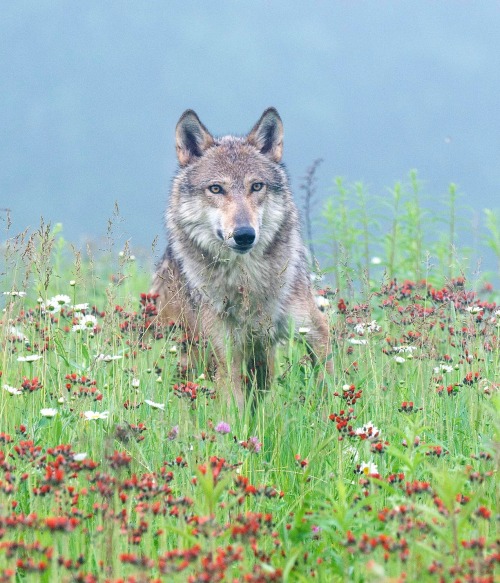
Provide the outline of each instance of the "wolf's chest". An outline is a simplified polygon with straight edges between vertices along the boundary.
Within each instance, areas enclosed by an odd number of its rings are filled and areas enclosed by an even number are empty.
[[[210,282],[205,287],[206,298],[218,315],[229,323],[233,323],[250,329],[265,326],[271,326],[281,315],[280,305],[282,301],[283,289],[283,281],[279,278],[272,277],[266,270],[265,265],[260,265],[256,262],[247,264],[243,267],[239,266],[229,266],[214,271]]]

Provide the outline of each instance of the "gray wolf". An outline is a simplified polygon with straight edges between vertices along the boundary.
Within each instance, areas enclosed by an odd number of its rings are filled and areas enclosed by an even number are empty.
[[[327,373],[332,373],[329,327],[325,316],[317,307],[311,285],[306,251],[300,236],[298,212],[292,197],[285,168],[281,163],[283,144],[283,124],[276,109],[268,108],[247,136],[241,137],[230,135],[219,138],[212,136],[193,110],[184,111],[176,127],[176,145],[179,169],[173,180],[169,202],[165,217],[168,234],[167,248],[155,274],[151,292],[157,295],[158,316],[163,323],[172,322],[182,327],[190,338],[198,337],[209,342],[216,364],[219,383],[224,388],[228,402],[234,398],[240,410],[244,405],[247,380],[256,382],[258,390],[268,388],[273,378],[276,345],[290,333],[290,318],[297,327],[302,327],[310,352]]]

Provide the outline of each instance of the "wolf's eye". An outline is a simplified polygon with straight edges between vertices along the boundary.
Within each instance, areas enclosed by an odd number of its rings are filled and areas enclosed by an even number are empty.
[[[261,191],[264,185],[262,182],[257,182],[252,184],[251,189],[252,192],[256,192]]]
[[[214,185],[209,186],[209,191],[214,194],[221,194],[224,192],[222,187],[221,186],[217,184],[212,184]]]

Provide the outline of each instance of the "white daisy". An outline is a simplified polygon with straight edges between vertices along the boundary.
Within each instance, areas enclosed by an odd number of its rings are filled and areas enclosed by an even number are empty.
[[[57,409],[53,408],[43,408],[40,410],[40,414],[44,417],[46,417],[51,418],[56,416],[58,412]]]
[[[4,384],[3,387],[3,389],[10,393],[12,395],[19,395],[23,394],[23,391],[22,390],[15,387],[9,386],[11,385]]]
[[[150,400],[145,400],[144,402],[151,407],[154,408],[162,410],[165,410],[165,404],[159,403],[154,402]]]
[[[80,314],[79,317],[79,323],[73,326],[72,331],[93,331],[97,324],[97,318],[92,315],[86,315],[84,316]]]
[[[50,301],[58,304],[61,306],[69,306],[71,302],[71,298],[68,295],[61,294],[54,296]]]
[[[73,460],[78,462],[81,461],[85,460],[87,457],[87,453],[83,452],[81,453],[77,453],[73,454]]]
[[[414,346],[393,346],[392,348],[394,352],[403,353],[411,353],[416,350],[416,347]]]
[[[24,297],[26,296],[26,292],[22,291],[18,291],[12,290],[14,291],[9,291],[3,292],[3,296],[4,295],[8,296],[9,295],[13,297]]]
[[[98,412],[92,411],[86,411],[82,414],[86,420],[91,420],[108,419],[109,413],[109,411]]]
[[[21,356],[17,358],[17,361],[20,362],[33,362],[43,358],[41,355],[36,355],[32,354],[32,355],[25,356]]]
[[[437,374],[441,372],[444,373],[449,373],[453,371],[454,369],[454,367],[449,365],[443,364],[439,365],[441,366],[436,367],[433,369],[435,374]]]
[[[96,356],[96,361],[98,362],[102,361],[108,363],[112,361],[121,359],[124,357],[121,355],[110,355],[98,354],[100,355]]]
[[[61,311],[61,304],[55,302],[51,299],[46,302],[41,301],[41,308],[43,312],[53,313],[57,313]]]
[[[359,473],[361,473],[367,475],[371,475],[378,474],[378,470],[377,465],[371,462],[362,462],[359,467]]]

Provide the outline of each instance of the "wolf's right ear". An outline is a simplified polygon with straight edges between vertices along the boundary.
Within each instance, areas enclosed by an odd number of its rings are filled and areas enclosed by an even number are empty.
[[[266,109],[259,120],[248,135],[247,140],[264,154],[275,162],[280,162],[283,150],[283,124],[277,110],[273,107]]]
[[[182,115],[177,124],[176,129],[176,147],[178,160],[181,166],[186,166],[197,158],[201,157],[206,149],[214,144],[214,139],[208,130],[201,122],[196,113],[192,110],[186,110]]]

